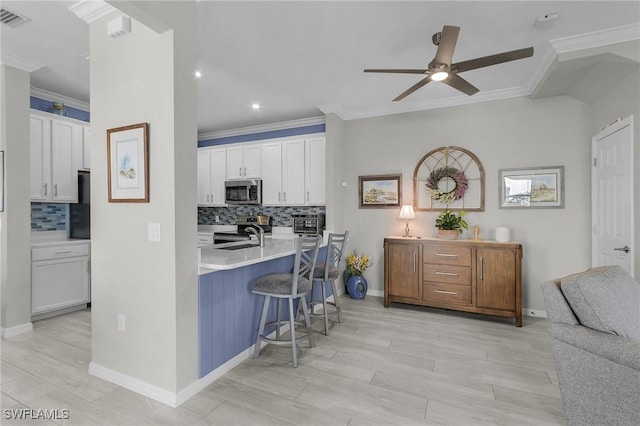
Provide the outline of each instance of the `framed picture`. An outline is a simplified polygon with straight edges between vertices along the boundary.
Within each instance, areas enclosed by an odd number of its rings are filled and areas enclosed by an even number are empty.
[[[5,210],[4,209],[4,151],[0,151],[0,212]]]
[[[499,170],[499,192],[500,208],[564,208],[564,166],[552,166],[550,167],[540,167],[525,169],[503,169]]]
[[[400,207],[402,203],[401,184],[402,174],[393,174],[390,175],[359,176],[359,208],[391,208]]]
[[[149,202],[149,186],[148,123],[141,123],[107,130],[108,192],[108,202],[135,202]]]

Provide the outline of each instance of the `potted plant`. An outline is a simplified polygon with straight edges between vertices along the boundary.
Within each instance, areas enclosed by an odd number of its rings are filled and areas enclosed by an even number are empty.
[[[463,229],[468,229],[468,223],[462,218],[467,214],[463,210],[458,213],[452,212],[448,209],[439,214],[435,221],[435,225],[438,230],[438,237],[444,239],[457,239]]]

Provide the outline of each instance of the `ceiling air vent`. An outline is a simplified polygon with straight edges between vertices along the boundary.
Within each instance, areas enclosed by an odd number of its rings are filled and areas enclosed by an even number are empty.
[[[8,25],[14,28],[20,25],[29,21],[30,19],[4,8],[0,8],[0,22]]]

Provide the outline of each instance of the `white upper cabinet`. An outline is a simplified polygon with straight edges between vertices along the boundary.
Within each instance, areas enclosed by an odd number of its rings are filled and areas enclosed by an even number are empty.
[[[198,175],[198,206],[221,206],[225,205],[224,188],[224,182],[226,179],[226,149],[222,148],[211,149],[209,148],[198,149],[197,167]]]
[[[307,205],[324,205],[326,202],[326,143],[324,136],[305,140],[305,186],[306,188],[305,201]]]
[[[283,201],[284,205],[305,205],[305,164],[304,160],[305,154],[305,140],[294,140],[282,142],[282,155],[283,197]]]
[[[260,169],[261,161],[260,159],[261,149],[260,145],[240,145],[242,146],[227,147],[226,153],[227,179],[260,178],[261,176]]]
[[[282,146],[281,142],[272,142],[261,145],[262,195],[262,204],[267,206],[282,205]]]
[[[77,202],[77,181],[78,159],[78,149],[82,147],[83,126],[69,120],[57,119],[44,114],[32,114],[30,120],[30,146],[31,150],[30,169],[31,180],[30,184],[31,200],[34,201],[70,203]]]

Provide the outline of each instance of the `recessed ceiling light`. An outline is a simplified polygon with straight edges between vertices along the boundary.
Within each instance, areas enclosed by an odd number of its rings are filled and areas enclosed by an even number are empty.
[[[259,110],[261,108],[260,104],[256,103],[253,103],[251,107],[252,107],[253,110]]]
[[[196,70],[194,73],[194,74],[196,78],[200,78],[202,77],[202,73],[200,71]]]

